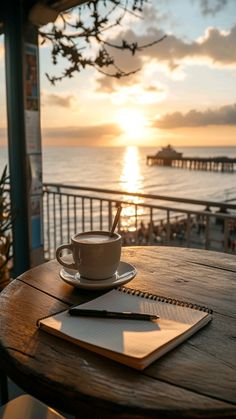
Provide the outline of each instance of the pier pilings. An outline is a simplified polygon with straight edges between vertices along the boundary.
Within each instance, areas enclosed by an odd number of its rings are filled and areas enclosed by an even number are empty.
[[[192,157],[172,158],[162,158],[154,156],[149,155],[147,158],[147,165],[154,165],[170,167],[181,168],[193,170],[212,171],[233,173],[236,168],[236,158],[234,159],[229,158],[225,157],[200,158],[196,157],[196,158]]]

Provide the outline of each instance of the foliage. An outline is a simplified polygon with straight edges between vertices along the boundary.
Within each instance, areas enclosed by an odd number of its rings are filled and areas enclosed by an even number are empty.
[[[0,289],[2,285],[9,281],[12,256],[11,255],[11,247],[12,243],[11,238],[11,234],[12,220],[10,204],[9,195],[9,176],[7,173],[7,165],[3,171],[2,175],[0,179]]]
[[[115,49],[117,50],[128,51],[133,55],[138,51],[160,42],[165,38],[165,36],[148,44],[140,46],[135,42],[129,42],[123,39],[119,45],[108,41],[107,32],[115,27],[120,26],[122,21],[127,13],[134,15],[138,15],[143,12],[144,5],[149,0],[91,0],[73,10],[73,14],[64,13],[60,14],[60,19],[49,28],[47,27],[39,31],[43,43],[47,42],[51,44],[51,51],[52,61],[55,66],[60,58],[66,58],[69,65],[60,76],[52,76],[46,74],[52,85],[66,77],[72,78],[74,73],[90,67],[94,68],[99,72],[108,76],[118,78],[124,77],[137,72],[139,69],[133,71],[127,72],[118,67],[110,51]],[[88,51],[92,46],[92,52],[88,56]]]

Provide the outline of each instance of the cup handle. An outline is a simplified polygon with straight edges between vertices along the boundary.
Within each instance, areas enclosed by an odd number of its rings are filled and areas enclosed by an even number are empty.
[[[72,245],[70,244],[64,244],[60,246],[56,249],[56,258],[59,263],[65,267],[71,269],[77,269],[75,263],[67,263],[61,259],[61,251],[64,249],[68,249],[72,251]]]

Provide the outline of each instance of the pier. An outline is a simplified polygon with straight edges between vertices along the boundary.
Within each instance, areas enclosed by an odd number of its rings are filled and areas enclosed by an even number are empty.
[[[154,165],[172,167],[177,168],[181,168],[193,170],[200,170],[233,173],[236,168],[236,158],[229,158],[225,156],[213,157],[183,157],[181,153],[176,152],[169,144],[167,147],[165,147],[155,155],[149,155],[145,158],[148,165]]]

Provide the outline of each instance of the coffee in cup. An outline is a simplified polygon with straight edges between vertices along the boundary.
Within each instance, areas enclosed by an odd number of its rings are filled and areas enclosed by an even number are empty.
[[[107,279],[114,275],[117,270],[120,261],[121,251],[121,236],[116,233],[111,234],[107,231],[90,231],[81,233],[71,236],[71,243],[67,244],[63,244],[56,249],[56,258],[60,264],[67,268],[77,270],[81,276],[87,279],[96,280]],[[73,259],[73,263],[68,263],[61,258],[61,253],[63,249],[69,249],[72,253]]]

